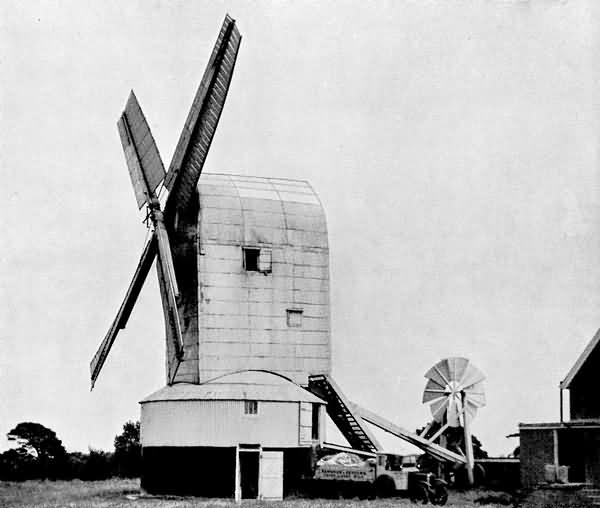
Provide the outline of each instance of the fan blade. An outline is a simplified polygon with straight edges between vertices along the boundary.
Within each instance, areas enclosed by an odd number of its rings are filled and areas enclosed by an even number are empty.
[[[450,366],[449,359],[446,358],[438,363],[434,368],[436,368],[442,377],[448,381],[449,382],[453,381],[452,376],[451,368]]]
[[[432,391],[430,390],[426,390],[423,395],[422,403],[427,403],[431,402],[440,398],[446,397],[448,395],[444,392],[443,392],[436,390]]]
[[[445,363],[443,360],[430,369],[425,375],[426,378],[433,380],[438,384],[444,387],[449,384],[449,380],[444,370],[446,370]]]
[[[465,390],[469,389],[473,385],[481,382],[485,379],[485,375],[478,369],[471,364],[469,364],[465,371],[463,376],[459,383],[460,389]]]
[[[119,329],[124,329],[155,257],[157,252],[157,243],[156,238],[154,235],[146,245],[126,294],[125,298],[107,334],[98,349],[90,364],[91,380],[91,388],[93,389],[95,383],[118,333]]]
[[[481,391],[465,391],[465,399],[471,404],[477,407],[482,407],[486,405],[485,394],[481,388]]]
[[[125,109],[117,123],[118,128],[137,203],[140,209],[145,203],[150,201],[156,189],[165,176],[165,169],[150,129],[135,95],[131,90]]]
[[[450,370],[450,374],[451,380],[456,381],[461,380],[468,365],[469,365],[469,361],[465,358],[459,357],[454,357],[448,359]]]
[[[443,386],[442,386],[433,379],[429,379],[426,385],[423,395],[422,402],[427,403],[439,398],[447,395],[447,393]]]
[[[224,22],[197,92],[176,149],[165,180],[165,185],[170,191],[166,209],[171,213],[172,207],[184,208],[196,191],[196,187],[224,105],[232,76],[241,40],[241,36],[233,19],[226,15]]]
[[[434,379],[428,379],[427,383],[426,384],[426,389],[429,390],[438,390],[444,392],[446,391],[446,386],[444,382],[440,383],[438,380]]]
[[[430,406],[431,410],[434,420],[441,423],[443,419],[444,414],[448,406],[448,398],[446,397],[434,402]]]

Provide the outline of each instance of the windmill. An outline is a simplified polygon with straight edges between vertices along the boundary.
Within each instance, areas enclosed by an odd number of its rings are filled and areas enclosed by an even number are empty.
[[[141,400],[142,489],[155,494],[194,494],[211,497],[280,499],[283,494],[283,460],[305,465],[287,473],[286,485],[293,491],[301,488],[303,478],[309,474],[313,447],[324,443],[324,406],[353,447],[371,451],[380,447],[364,424],[365,420],[423,449],[438,459],[465,464],[465,457],[439,446],[349,402],[331,377],[331,351],[328,235],[325,214],[318,196],[307,181],[226,174],[201,174],[226,99],[241,40],[235,21],[226,15],[167,172],[135,94],[131,92],[117,125],[138,208],[146,207],[146,216],[152,230],[122,304],[90,365],[92,389],[120,330],[124,329],[155,258],[165,323],[167,357],[165,386]],[[169,191],[166,199],[161,199],[160,186]],[[194,475],[190,475],[189,463],[195,463]]]
[[[467,358],[451,357],[442,360],[432,367],[425,375],[428,380],[424,390],[422,402],[430,405],[433,420],[424,430],[421,434],[424,438],[433,427],[439,427],[429,439],[432,443],[450,429],[455,428],[464,428],[464,454],[466,458],[467,471],[469,483],[474,484],[473,471],[474,461],[471,430],[471,425],[478,409],[486,405],[483,383],[485,376]]]
[[[233,19],[226,16],[189,113],[167,173],[155,142],[135,94],[131,93],[117,125],[138,207],[147,206],[147,216],[152,225],[153,232],[145,247],[124,299],[111,326],[90,364],[92,389],[96,381],[119,331],[125,327],[154,260],[158,256],[157,271],[165,321],[167,348],[167,385],[175,383],[180,365],[185,358],[185,322],[180,313],[185,310],[186,295],[180,291],[178,280],[186,279],[182,269],[174,261],[172,238],[183,233],[179,218],[191,204],[204,163],[220,118],[232,76],[241,40],[241,36]],[[156,191],[161,182],[169,192],[163,212]]]

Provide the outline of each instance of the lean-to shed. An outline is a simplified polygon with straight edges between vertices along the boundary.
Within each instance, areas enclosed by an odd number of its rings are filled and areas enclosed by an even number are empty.
[[[535,487],[555,478],[572,483],[583,483],[600,486],[600,404],[595,388],[598,369],[600,369],[600,329],[576,361],[560,385],[561,417],[559,422],[547,423],[521,423],[519,427],[520,435],[521,480],[524,487]],[[569,390],[569,415],[563,416],[563,390]]]

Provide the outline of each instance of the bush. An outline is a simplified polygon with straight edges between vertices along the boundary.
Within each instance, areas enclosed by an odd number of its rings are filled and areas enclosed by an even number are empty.
[[[41,477],[36,457],[21,448],[17,448],[8,450],[0,455],[0,479],[10,481],[23,481],[28,479]]]
[[[18,424],[8,435],[9,439],[16,442],[20,446],[0,454],[0,480],[21,481],[32,479],[63,479],[104,480],[114,476],[131,478],[140,476],[141,466],[140,423],[128,421],[123,426],[123,432],[114,439],[115,453],[107,452],[90,448],[88,453],[75,452],[67,453],[62,444],[53,431],[38,423],[26,422]]]
[[[6,479],[23,480],[33,478],[45,478],[56,479],[62,477],[67,455],[64,447],[54,431],[38,423],[32,422],[21,422],[6,435],[9,440],[17,443],[18,447],[7,451],[0,455],[0,479]]]
[[[134,422],[128,421],[123,426],[123,432],[119,435],[115,437],[114,444],[115,451],[114,454],[116,473],[119,477],[131,478],[140,476],[141,468],[140,422]]]
[[[83,456],[84,460],[82,468],[78,478],[89,481],[94,480],[104,480],[114,476],[114,457],[112,453],[99,450],[95,450],[90,448],[88,456]]]

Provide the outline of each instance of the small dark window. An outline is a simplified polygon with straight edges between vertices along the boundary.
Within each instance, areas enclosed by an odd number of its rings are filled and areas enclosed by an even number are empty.
[[[254,248],[243,248],[244,260],[244,269],[247,271],[259,271],[259,263],[260,249]]]
[[[270,248],[243,247],[243,266],[246,271],[253,271],[268,274],[272,272],[272,252]]]
[[[302,319],[303,311],[300,309],[287,309],[287,327],[302,327]]]
[[[319,404],[313,403],[312,406],[312,427],[311,436],[312,440],[319,440]]]
[[[257,415],[258,413],[258,402],[254,400],[248,400],[244,401],[244,414],[247,415]]]

